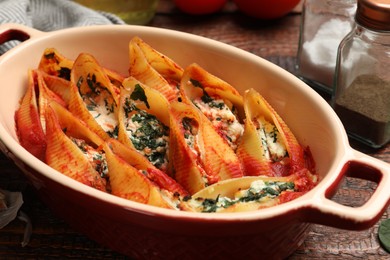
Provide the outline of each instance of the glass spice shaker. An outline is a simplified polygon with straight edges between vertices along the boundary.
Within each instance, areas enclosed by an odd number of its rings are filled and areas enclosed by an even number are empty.
[[[355,17],[355,24],[352,30],[341,42],[338,51],[337,63],[335,72],[334,93],[332,97],[332,104],[334,109],[340,118],[350,137],[360,141],[374,148],[378,148],[389,142],[390,138],[390,18],[390,0],[358,0],[357,10]]]
[[[325,91],[325,93],[331,94],[333,87],[333,79],[336,62],[337,49],[342,39],[351,31],[352,27],[354,14],[356,10],[356,0],[305,0],[303,5],[299,44],[297,58],[297,64],[298,76],[304,81],[315,89]]]

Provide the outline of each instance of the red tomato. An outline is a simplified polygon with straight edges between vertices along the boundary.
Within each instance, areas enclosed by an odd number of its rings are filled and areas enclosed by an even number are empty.
[[[210,14],[218,11],[222,9],[225,4],[226,4],[227,0],[174,0],[174,2],[179,9],[184,12],[189,14],[198,15]]]
[[[233,0],[237,6],[238,9],[245,14],[256,18],[265,19],[272,19],[279,18],[289,13],[301,0]]]

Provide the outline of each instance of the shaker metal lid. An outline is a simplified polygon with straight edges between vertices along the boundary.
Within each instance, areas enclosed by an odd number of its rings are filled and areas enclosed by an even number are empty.
[[[363,26],[374,30],[385,31],[390,31],[390,0],[358,0],[357,6],[356,17],[356,22]]]

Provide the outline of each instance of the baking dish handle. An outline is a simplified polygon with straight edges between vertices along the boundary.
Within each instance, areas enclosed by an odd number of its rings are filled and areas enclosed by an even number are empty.
[[[0,45],[12,40],[17,40],[23,42],[25,41],[43,34],[44,32],[35,29],[24,25],[13,23],[7,23],[5,24],[1,24],[0,27]]]
[[[353,153],[351,157],[342,168],[340,176],[330,185],[323,190],[321,194],[317,194],[313,197],[313,201],[310,206],[306,208],[306,221],[333,227],[352,230],[362,230],[370,227],[377,223],[389,205],[390,203],[390,164],[374,158],[355,150],[351,149]],[[337,190],[343,177],[349,177],[359,178],[375,182],[377,186],[368,200],[364,205],[357,207],[343,205],[336,202],[331,199]]]

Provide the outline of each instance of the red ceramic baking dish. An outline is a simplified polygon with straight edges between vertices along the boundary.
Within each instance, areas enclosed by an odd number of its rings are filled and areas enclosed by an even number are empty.
[[[52,32],[43,32],[16,24],[5,24],[0,26],[0,43],[15,39],[24,41],[0,57],[0,128],[1,150],[20,167],[37,190],[43,200],[53,211],[76,229],[98,242],[122,253],[138,259],[260,259],[277,259],[284,258],[296,250],[303,241],[311,222],[349,230],[361,230],[374,226],[390,203],[390,165],[361,153],[351,148],[345,131],[337,116],[325,100],[296,77],[277,66],[259,57],[234,47],[210,39],[171,30],[129,25],[97,26],[74,28]],[[28,68],[36,68],[45,48],[54,47],[67,57],[74,59],[81,52],[92,53],[101,64],[124,75],[128,74],[128,45],[133,36],[138,36],[157,50],[168,56],[183,67],[195,62],[210,72],[228,82],[241,92],[252,87],[262,94],[282,117],[302,144],[310,147],[320,179],[318,185],[306,194],[290,202],[257,211],[234,213],[196,213],[165,209],[126,200],[91,188],[65,176],[34,157],[19,144],[15,130],[14,114],[26,89]],[[356,176],[376,182],[377,188],[369,200],[361,207],[351,207],[339,204],[331,200],[344,176]]]

